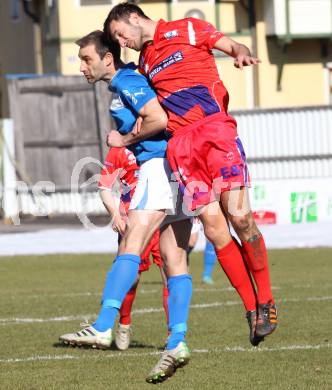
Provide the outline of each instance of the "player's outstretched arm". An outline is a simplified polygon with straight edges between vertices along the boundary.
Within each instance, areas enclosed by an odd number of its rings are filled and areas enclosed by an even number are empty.
[[[262,62],[257,58],[252,55],[248,47],[233,40],[226,36],[224,36],[215,43],[214,48],[224,52],[225,53],[234,58],[234,66],[242,70],[244,66],[256,65]]]
[[[166,129],[167,123],[167,116],[166,114],[158,102],[157,98],[153,98],[146,103],[141,109],[138,114],[142,117],[142,122],[139,131],[131,132],[125,135],[122,135],[116,131],[111,131],[107,136],[107,142],[108,146],[119,147],[128,146],[136,143],[140,141],[151,137],[162,131]]]

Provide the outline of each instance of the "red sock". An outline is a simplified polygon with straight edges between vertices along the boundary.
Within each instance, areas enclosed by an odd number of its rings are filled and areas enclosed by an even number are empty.
[[[167,330],[168,328],[169,319],[168,306],[168,298],[169,294],[168,289],[169,288],[165,287],[163,289],[163,306],[165,311],[167,324]]]
[[[250,242],[242,242],[243,251],[245,260],[254,279],[256,284],[257,289],[258,301],[260,303],[266,303],[270,301],[274,302],[273,295],[272,295],[270,278],[269,273],[267,252],[264,240],[261,235],[257,240]]]
[[[235,242],[233,240],[221,249],[216,249],[217,258],[221,266],[226,274],[232,285],[237,291],[241,298],[247,311],[251,311],[256,310],[256,297],[254,289],[251,280],[250,275],[247,270],[241,253]]]
[[[130,325],[131,323],[131,311],[134,300],[136,295],[137,285],[135,287],[131,288],[125,297],[119,312],[120,316],[119,322],[123,325]]]

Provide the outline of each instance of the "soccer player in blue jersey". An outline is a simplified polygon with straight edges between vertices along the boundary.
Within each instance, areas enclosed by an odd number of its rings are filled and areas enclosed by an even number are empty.
[[[112,329],[122,301],[136,279],[142,251],[151,238],[154,232],[161,224],[160,247],[165,264],[168,281],[169,333],[166,348],[162,356],[163,365],[156,366],[148,377],[153,381],[161,381],[172,375],[176,369],[189,361],[190,354],[185,339],[189,309],[192,291],[192,281],[188,273],[186,261],[186,251],[191,229],[191,220],[185,215],[177,212],[177,186],[171,183],[171,171],[165,157],[167,143],[162,130],[166,127],[167,117],[160,105],[155,94],[144,77],[136,72],[134,63],[124,64],[120,59],[120,48],[118,44],[106,43],[102,31],[94,31],[76,42],[80,48],[79,55],[81,62],[80,70],[91,85],[100,80],[106,81],[113,96],[110,112],[117,124],[117,134],[127,135],[132,142],[131,132],[138,117],[142,118],[142,129],[154,133],[151,138],[140,142],[140,134],[135,136],[135,143],[127,147],[134,152],[140,167],[138,182],[129,210],[127,226],[121,241],[118,254],[107,276],[103,293],[101,310],[95,323],[74,334],[64,335],[62,339],[74,336],[76,345],[91,345],[98,348],[109,348],[112,340]],[[174,215],[166,216],[167,211]]]

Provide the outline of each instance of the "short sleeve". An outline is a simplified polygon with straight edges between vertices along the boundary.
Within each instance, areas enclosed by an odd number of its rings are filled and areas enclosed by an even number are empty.
[[[122,168],[124,168],[126,172],[135,171],[138,169],[136,158],[133,152],[126,148],[123,148],[121,155],[119,156],[120,160],[119,164],[120,164]]]
[[[138,114],[142,107],[146,104],[151,100],[157,96],[154,91],[148,83],[146,79],[143,75],[134,72],[131,76],[126,75],[126,83],[124,88],[120,91],[122,99],[126,102],[128,106]]]
[[[98,188],[101,189],[106,189],[110,190],[114,186],[115,182],[117,182],[122,169],[120,168],[119,167],[116,160],[116,156],[113,148],[111,148],[108,153],[105,159],[103,167],[100,172],[100,178],[98,184]]]
[[[208,50],[212,50],[215,44],[218,40],[225,35],[219,31],[211,24],[205,21],[199,19],[191,18],[186,19],[187,23],[189,43],[194,46],[201,47],[205,46]]]

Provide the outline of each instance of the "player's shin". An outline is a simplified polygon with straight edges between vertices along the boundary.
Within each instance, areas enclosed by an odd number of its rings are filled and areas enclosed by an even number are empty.
[[[256,283],[258,299],[257,320],[255,332],[256,336],[260,337],[264,337],[272,333],[276,328],[278,323],[277,316],[277,309],[274,303],[274,299],[272,293],[269,273],[267,252],[263,237],[260,235],[255,235],[247,241],[243,241],[242,244],[244,256],[249,269]]]
[[[129,254],[118,255],[114,262],[111,270],[108,274],[106,280],[102,300],[102,307],[96,321],[93,326],[96,330],[101,332],[114,327],[114,323],[119,310],[126,295],[135,281],[137,276],[140,260],[140,256]]]
[[[264,240],[261,235],[255,235],[247,241],[242,241],[243,252],[244,258],[253,277],[257,288],[258,303],[263,304],[270,302],[274,303],[272,292],[268,264],[268,259],[267,252]]]
[[[192,279],[190,275],[184,274],[185,275],[180,275],[169,277],[168,282],[169,297],[168,298],[169,322],[169,327],[170,335],[167,344],[166,349],[171,350],[177,347],[180,342],[184,341],[187,329],[187,323],[192,293]]]
[[[169,324],[169,317],[168,302],[169,292],[167,287],[164,287],[163,290],[163,305],[166,317],[167,324],[167,328]]]
[[[227,245],[220,249],[216,249],[216,254],[219,262],[221,266],[226,274],[232,285],[236,290],[240,296],[247,311],[256,311],[256,296],[255,291],[253,287],[251,279],[246,267],[241,253],[238,247],[233,239],[227,244]]]
[[[131,323],[131,314],[132,306],[136,296],[137,289],[137,285],[136,285],[130,289],[126,295],[123,301],[119,312],[120,316],[119,323],[123,325],[130,325]]]

